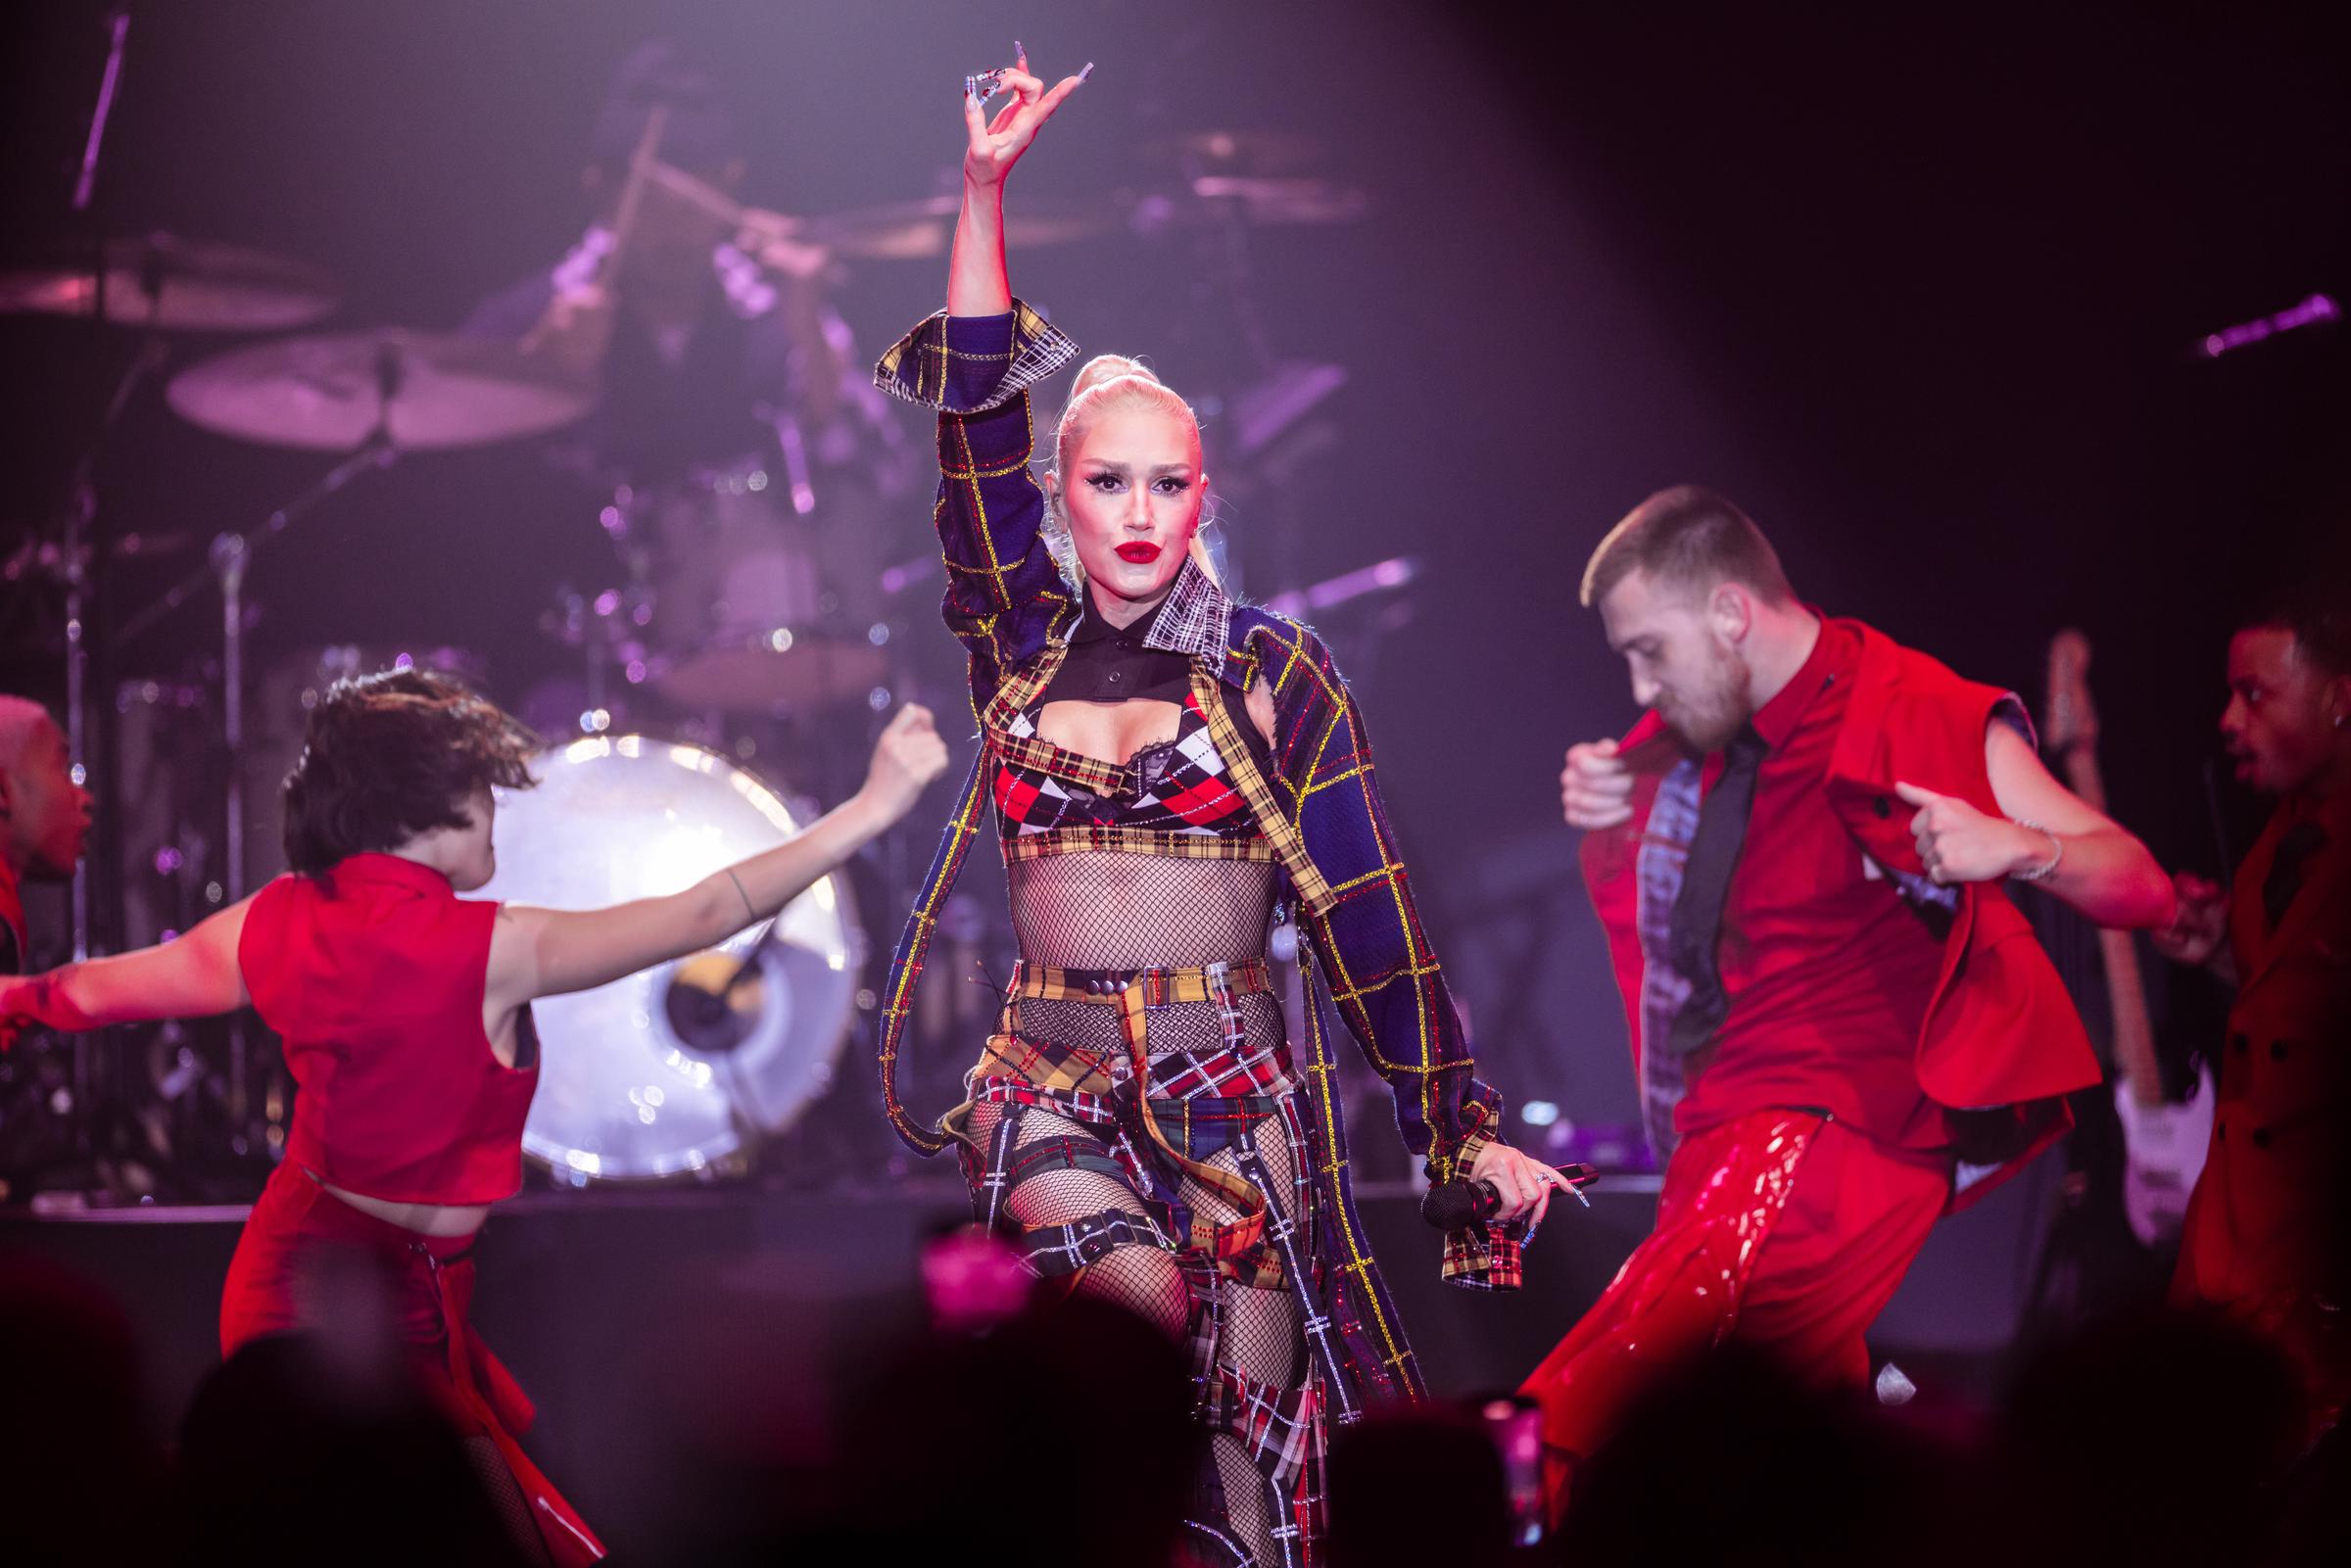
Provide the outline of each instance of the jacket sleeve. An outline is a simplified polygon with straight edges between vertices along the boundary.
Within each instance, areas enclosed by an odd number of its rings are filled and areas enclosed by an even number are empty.
[[[988,670],[988,683],[1041,650],[1055,617],[1074,597],[1040,533],[1045,499],[1029,471],[1034,440],[1029,388],[1057,369],[1078,352],[1075,342],[1019,301],[1005,314],[975,317],[931,316],[886,353],[876,366],[875,382],[884,392],[939,410],[937,437],[940,482],[934,514],[948,577],[942,611],[950,630]]]
[[[1380,799],[1371,746],[1362,713],[1319,638],[1286,624],[1271,644],[1262,673],[1275,684],[1277,772],[1322,887],[1302,893],[1305,921],[1339,1014],[1368,1062],[1394,1092],[1399,1129],[1410,1152],[1424,1159],[1432,1183],[1464,1175],[1486,1144],[1500,1140],[1503,1099],[1475,1076],[1474,1064],[1435,951],[1425,932]],[[1514,1288],[1519,1282],[1521,1226],[1476,1226],[1448,1236],[1443,1275],[1456,1283],[1478,1288]]]

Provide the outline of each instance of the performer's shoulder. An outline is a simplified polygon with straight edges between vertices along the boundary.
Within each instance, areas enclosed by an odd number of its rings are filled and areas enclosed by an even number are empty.
[[[1296,618],[1265,607],[1236,601],[1230,607],[1228,632],[1229,643],[1234,650],[1245,651],[1253,641],[1269,642],[1325,664],[1333,662],[1327,645],[1311,626]]]
[[[1859,639],[1859,678],[1864,684],[1882,686],[1893,699],[1946,701],[1956,698],[1973,703],[1985,697],[2006,696],[2003,689],[1968,679],[1933,654],[1898,641],[1867,623],[1853,619],[1831,620],[1830,626],[1847,630]]]
[[[1250,671],[1261,671],[1272,679],[1277,694],[1287,691],[1311,692],[1319,689],[1323,699],[1343,709],[1350,703],[1347,680],[1327,644],[1311,626],[1293,617],[1258,606],[1236,604],[1231,608],[1228,626],[1226,675],[1246,686],[1254,679]]]

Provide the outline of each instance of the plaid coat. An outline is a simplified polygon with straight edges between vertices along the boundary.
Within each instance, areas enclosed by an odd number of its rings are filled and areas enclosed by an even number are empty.
[[[1350,1201],[1345,1129],[1331,1056],[1334,1009],[1374,1069],[1394,1088],[1400,1133],[1438,1183],[1464,1171],[1500,1129],[1501,1098],[1477,1078],[1436,955],[1422,927],[1379,799],[1366,723],[1326,646],[1302,624],[1232,601],[1188,560],[1145,635],[1146,645],[1187,653],[1236,698],[1267,682],[1275,709],[1269,767],[1261,765],[1238,701],[1212,706],[1209,719],[1220,750],[1272,843],[1302,926],[1301,959],[1310,993],[1303,1057],[1319,1200],[1316,1254],[1367,1394],[1419,1396],[1419,1375]],[[1029,388],[1069,361],[1076,344],[1019,302],[1003,316],[927,319],[880,359],[875,381],[889,393],[938,409],[940,486],[935,515],[948,577],[943,615],[969,653],[970,696],[984,733],[1000,733],[1059,661],[1081,607],[1040,532],[1045,499],[1029,472],[1034,438]],[[914,1120],[897,1097],[893,1067],[935,922],[982,828],[984,745],[898,945],[887,984],[880,1063],[887,1111],[899,1135],[922,1154],[937,1153],[948,1134]],[[1520,1281],[1520,1240],[1513,1230],[1480,1227],[1447,1236],[1443,1277],[1474,1289],[1513,1289]]]

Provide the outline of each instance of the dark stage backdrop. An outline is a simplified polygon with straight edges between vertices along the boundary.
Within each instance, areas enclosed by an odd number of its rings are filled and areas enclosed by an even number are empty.
[[[757,149],[747,194],[787,211],[823,212],[949,188],[962,72],[1002,60],[1017,30],[1046,68],[1100,65],[1019,176],[1013,202],[1148,185],[1150,139],[1213,127],[1297,131],[1328,146],[1313,168],[1371,193],[1360,223],[1261,230],[1250,252],[1252,299],[1276,356],[1344,365],[1324,451],[1226,506],[1234,549],[1252,589],[1288,587],[1269,539],[1292,511],[1304,576],[1415,553],[1426,571],[1409,593],[1325,625],[1363,693],[1413,875],[1505,1089],[1605,1121],[1631,1111],[1621,1024],[1557,814],[1560,749],[1630,722],[1626,685],[1573,589],[1598,534],[1651,488],[1696,478],[1740,498],[1775,536],[1805,594],[2035,696],[2047,634],[2076,621],[2097,640],[2116,807],[2176,863],[2215,869],[2202,790],[2229,602],[2340,529],[2350,339],[2322,329],[2205,364],[2187,351],[2210,329],[2351,286],[2351,85],[2341,32],[2283,10],[2190,23],[2111,7],[1977,7],[1928,20],[1816,9],[1202,3],[577,4],[423,0],[393,6],[181,0],[138,6],[103,196],[114,220],[271,247],[334,267],[350,290],[339,324],[452,325],[477,296],[548,261],[577,235],[582,147],[608,71],[636,40],[663,31],[714,56]],[[428,639],[479,647],[506,691],[557,660],[533,628],[551,589],[610,573],[590,508],[524,447],[416,459],[337,502],[256,566],[258,660],[329,640]],[[1013,257],[1014,281],[1093,348],[1143,351],[1207,408],[1211,474],[1223,426],[1212,405],[1247,382],[1239,322],[1189,240],[1128,235]],[[58,226],[100,48],[95,2],[11,9],[0,196],[14,241]],[[319,465],[190,431],[148,395],[121,425],[104,470],[111,526],[202,536],[257,517]],[[0,522],[21,530],[52,509],[98,379],[87,333],[69,322],[0,320],[0,372],[10,384]],[[940,299],[939,265],[861,266],[840,301],[869,353]],[[191,670],[210,629],[198,608],[109,653],[109,680]],[[5,684],[55,693],[54,624],[14,589]],[[159,573],[120,574],[117,614],[156,589]]]

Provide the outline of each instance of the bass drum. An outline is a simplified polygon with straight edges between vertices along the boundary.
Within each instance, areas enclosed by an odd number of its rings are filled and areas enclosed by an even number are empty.
[[[863,949],[844,878],[836,874],[817,882],[784,910],[755,980],[737,990],[737,1006],[748,1016],[748,1034],[730,1052],[697,1052],[672,1028],[665,999],[681,973],[714,990],[758,940],[757,927],[709,951],[660,965],[590,991],[543,999],[533,1006],[543,1046],[541,1077],[524,1135],[524,1152],[570,1184],[716,1176],[744,1170],[758,1138],[788,1129],[830,1084],[852,1016]],[[585,738],[541,754],[534,766],[537,788],[500,793],[494,834],[498,870],[481,897],[558,909],[584,909],[677,892],[741,859],[783,843],[800,828],[784,802],[753,775],[701,747],[632,735]]]

